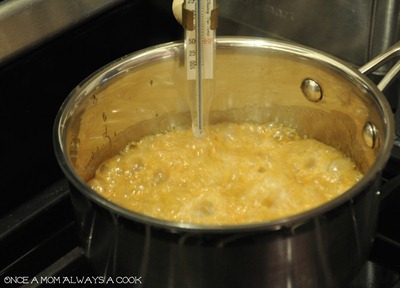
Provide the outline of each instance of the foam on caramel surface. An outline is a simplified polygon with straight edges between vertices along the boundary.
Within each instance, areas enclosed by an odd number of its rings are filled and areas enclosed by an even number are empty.
[[[343,193],[361,179],[362,175],[354,163],[339,151],[316,140],[300,137],[294,129],[277,125],[263,125],[251,123],[222,123],[209,126],[206,135],[201,138],[194,137],[191,129],[178,128],[168,132],[147,136],[136,142],[131,143],[120,153],[102,163],[98,168],[94,178],[87,183],[105,198],[127,209],[156,218],[180,222],[213,225],[232,225],[267,221],[296,214],[318,206],[329,201]]]

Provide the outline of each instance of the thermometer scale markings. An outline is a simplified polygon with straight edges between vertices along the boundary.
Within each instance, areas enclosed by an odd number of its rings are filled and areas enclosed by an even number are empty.
[[[185,56],[187,80],[191,83],[189,86],[194,85],[193,94],[194,98],[190,97],[191,101],[193,105],[191,109],[192,115],[192,126],[194,134],[201,137],[205,133],[204,129],[207,125],[210,104],[213,97],[213,88],[215,44],[215,32],[217,25],[217,11],[215,8],[215,0],[185,0],[182,10],[183,25],[185,29]]]
[[[211,28],[212,11],[213,9],[211,0],[186,0],[185,9],[193,12],[193,25],[194,29],[190,30],[186,30],[186,50],[187,80],[196,80],[198,75],[202,79],[213,79],[214,61],[213,59],[214,55],[214,32]]]

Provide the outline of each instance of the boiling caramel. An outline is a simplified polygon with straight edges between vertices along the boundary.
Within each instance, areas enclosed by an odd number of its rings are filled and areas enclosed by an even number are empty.
[[[180,222],[217,225],[231,225],[266,221],[296,214],[320,205],[342,194],[361,179],[362,175],[353,162],[337,150],[318,141],[301,137],[293,129],[276,125],[223,123],[209,126],[207,135],[202,138],[194,137],[191,129],[177,129],[160,134],[146,136],[139,141],[131,143],[117,155],[107,160],[98,167],[94,178],[88,183],[92,188],[110,201],[130,210],[157,218]]]

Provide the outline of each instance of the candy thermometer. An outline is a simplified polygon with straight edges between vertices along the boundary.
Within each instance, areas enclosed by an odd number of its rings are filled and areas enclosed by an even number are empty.
[[[214,79],[215,43],[216,34],[215,32],[218,24],[217,7],[215,0],[185,0],[182,6],[182,24],[185,30],[185,57],[186,75],[188,81],[194,81],[195,85],[193,96],[195,100],[190,102],[194,103],[193,111],[193,130],[196,135],[200,136],[204,134],[204,130],[208,121],[208,112],[210,103],[213,96]]]

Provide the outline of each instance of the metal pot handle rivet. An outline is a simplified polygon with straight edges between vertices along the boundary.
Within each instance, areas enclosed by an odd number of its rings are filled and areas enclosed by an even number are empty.
[[[365,143],[369,148],[373,148],[381,146],[380,145],[380,141],[379,132],[375,125],[369,122],[368,122],[364,125],[363,132],[363,138]]]
[[[321,100],[323,96],[322,89],[318,83],[314,80],[309,78],[307,78],[302,81],[300,88],[301,88],[302,92],[306,99],[313,102],[317,102]]]

